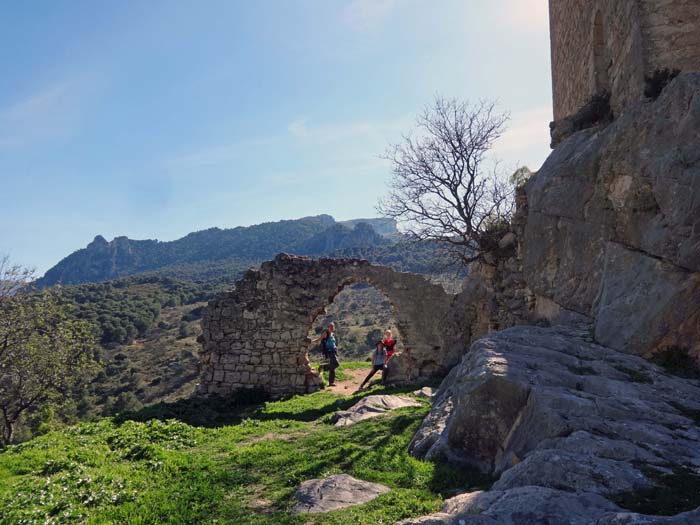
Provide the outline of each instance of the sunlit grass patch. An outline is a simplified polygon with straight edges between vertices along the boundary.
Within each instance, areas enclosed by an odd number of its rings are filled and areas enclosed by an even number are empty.
[[[232,425],[196,426],[177,420],[116,421],[111,419],[54,432],[0,453],[0,524],[35,524],[104,523],[154,524],[227,523],[267,525],[292,524],[388,523],[438,510],[442,499],[459,491],[488,485],[491,481],[468,471],[412,458],[408,453],[408,444],[429,409],[427,405],[397,410],[391,414],[345,427],[335,427],[324,422],[334,410],[347,408],[366,394],[345,397],[322,392],[233,409],[243,412],[231,415]],[[297,486],[305,480],[343,472],[360,479],[386,484],[392,491],[367,504],[313,517],[290,515]],[[407,392],[407,388],[377,390],[381,392]]]

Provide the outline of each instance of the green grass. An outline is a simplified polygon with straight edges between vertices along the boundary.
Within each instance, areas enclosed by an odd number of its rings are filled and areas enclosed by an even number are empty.
[[[418,460],[408,455],[406,447],[428,410],[427,405],[395,411],[390,415],[339,428],[325,423],[330,413],[355,403],[362,395],[346,398],[323,391],[310,395],[257,404],[228,404],[231,413],[211,424],[195,426],[175,419],[162,421],[156,417],[170,414],[165,408],[136,415],[146,421],[106,419],[54,432],[0,452],[0,525],[45,523],[134,524],[303,524],[366,524],[387,523],[436,511],[444,498],[458,491],[488,486],[491,480],[467,470]],[[345,472],[358,478],[388,485],[392,491],[367,504],[321,515],[291,516],[294,490],[303,480]],[[189,416],[202,406],[186,408],[182,402],[171,412]],[[221,406],[211,413],[223,413]]]

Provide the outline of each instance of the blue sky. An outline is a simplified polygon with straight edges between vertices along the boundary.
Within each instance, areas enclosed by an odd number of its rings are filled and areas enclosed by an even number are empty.
[[[525,164],[536,170],[547,156],[551,100],[547,0],[396,0],[138,1],[112,2],[40,1],[3,3],[0,24],[0,172],[3,218],[0,222],[0,253],[42,272],[73,251],[86,245],[96,235],[171,240],[211,226],[228,227],[326,213],[341,219],[376,216],[376,201],[384,192],[390,171],[379,155],[411,127],[416,115],[436,94],[470,100],[493,98],[512,115],[509,129],[494,151],[507,167]]]

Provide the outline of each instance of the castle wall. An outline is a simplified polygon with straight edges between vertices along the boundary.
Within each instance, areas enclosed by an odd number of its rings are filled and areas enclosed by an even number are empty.
[[[577,112],[596,92],[606,89],[611,92],[613,109],[619,111],[628,101],[640,97],[643,90],[644,63],[642,49],[642,36],[639,21],[639,12],[636,0],[613,2],[605,0],[550,0],[550,27],[554,113],[555,121]]]
[[[575,113],[597,92],[608,90],[611,94],[611,103],[614,113],[618,114],[630,103],[643,98],[644,76],[665,68],[687,71],[700,71],[700,10],[695,0],[550,0],[550,28],[554,109],[554,120],[559,120]]]
[[[642,22],[642,30],[644,34],[644,51],[648,59],[647,71],[667,68],[690,72],[695,71],[700,71],[700,6],[696,0],[641,0]]]

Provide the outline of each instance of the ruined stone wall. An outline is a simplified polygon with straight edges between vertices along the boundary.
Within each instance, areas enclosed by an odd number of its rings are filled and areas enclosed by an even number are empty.
[[[644,89],[644,76],[664,68],[686,71],[700,71],[700,10],[695,0],[550,0],[550,28],[554,109],[555,122],[574,113],[594,94],[605,89],[612,93],[612,110],[618,115],[629,103],[642,99]]]
[[[516,189],[516,212],[512,218],[510,231],[503,235],[495,252],[489,253],[481,260],[472,264],[463,290],[457,297],[452,308],[455,314],[460,311],[461,316],[456,333],[472,342],[487,334],[517,325],[535,322],[542,317],[536,311],[536,298],[528,286],[523,271],[523,242],[528,210],[527,198],[524,187]]]
[[[307,335],[312,322],[345,286],[365,282],[374,286],[386,295],[392,305],[404,347],[403,353],[392,361],[388,374],[391,381],[406,381],[424,378],[445,371],[457,362],[467,342],[454,335],[456,328],[449,326],[447,313],[454,298],[439,286],[430,283],[420,275],[399,272],[360,260],[312,259],[281,254],[272,261],[264,263],[259,270],[251,270],[236,285],[235,290],[223,294],[210,302],[203,317],[202,393],[225,395],[242,388],[260,388],[274,395],[311,392],[321,387],[321,378],[310,366],[307,354],[310,343]],[[452,334],[447,345],[445,335]],[[342,334],[339,335],[342,351]]]

